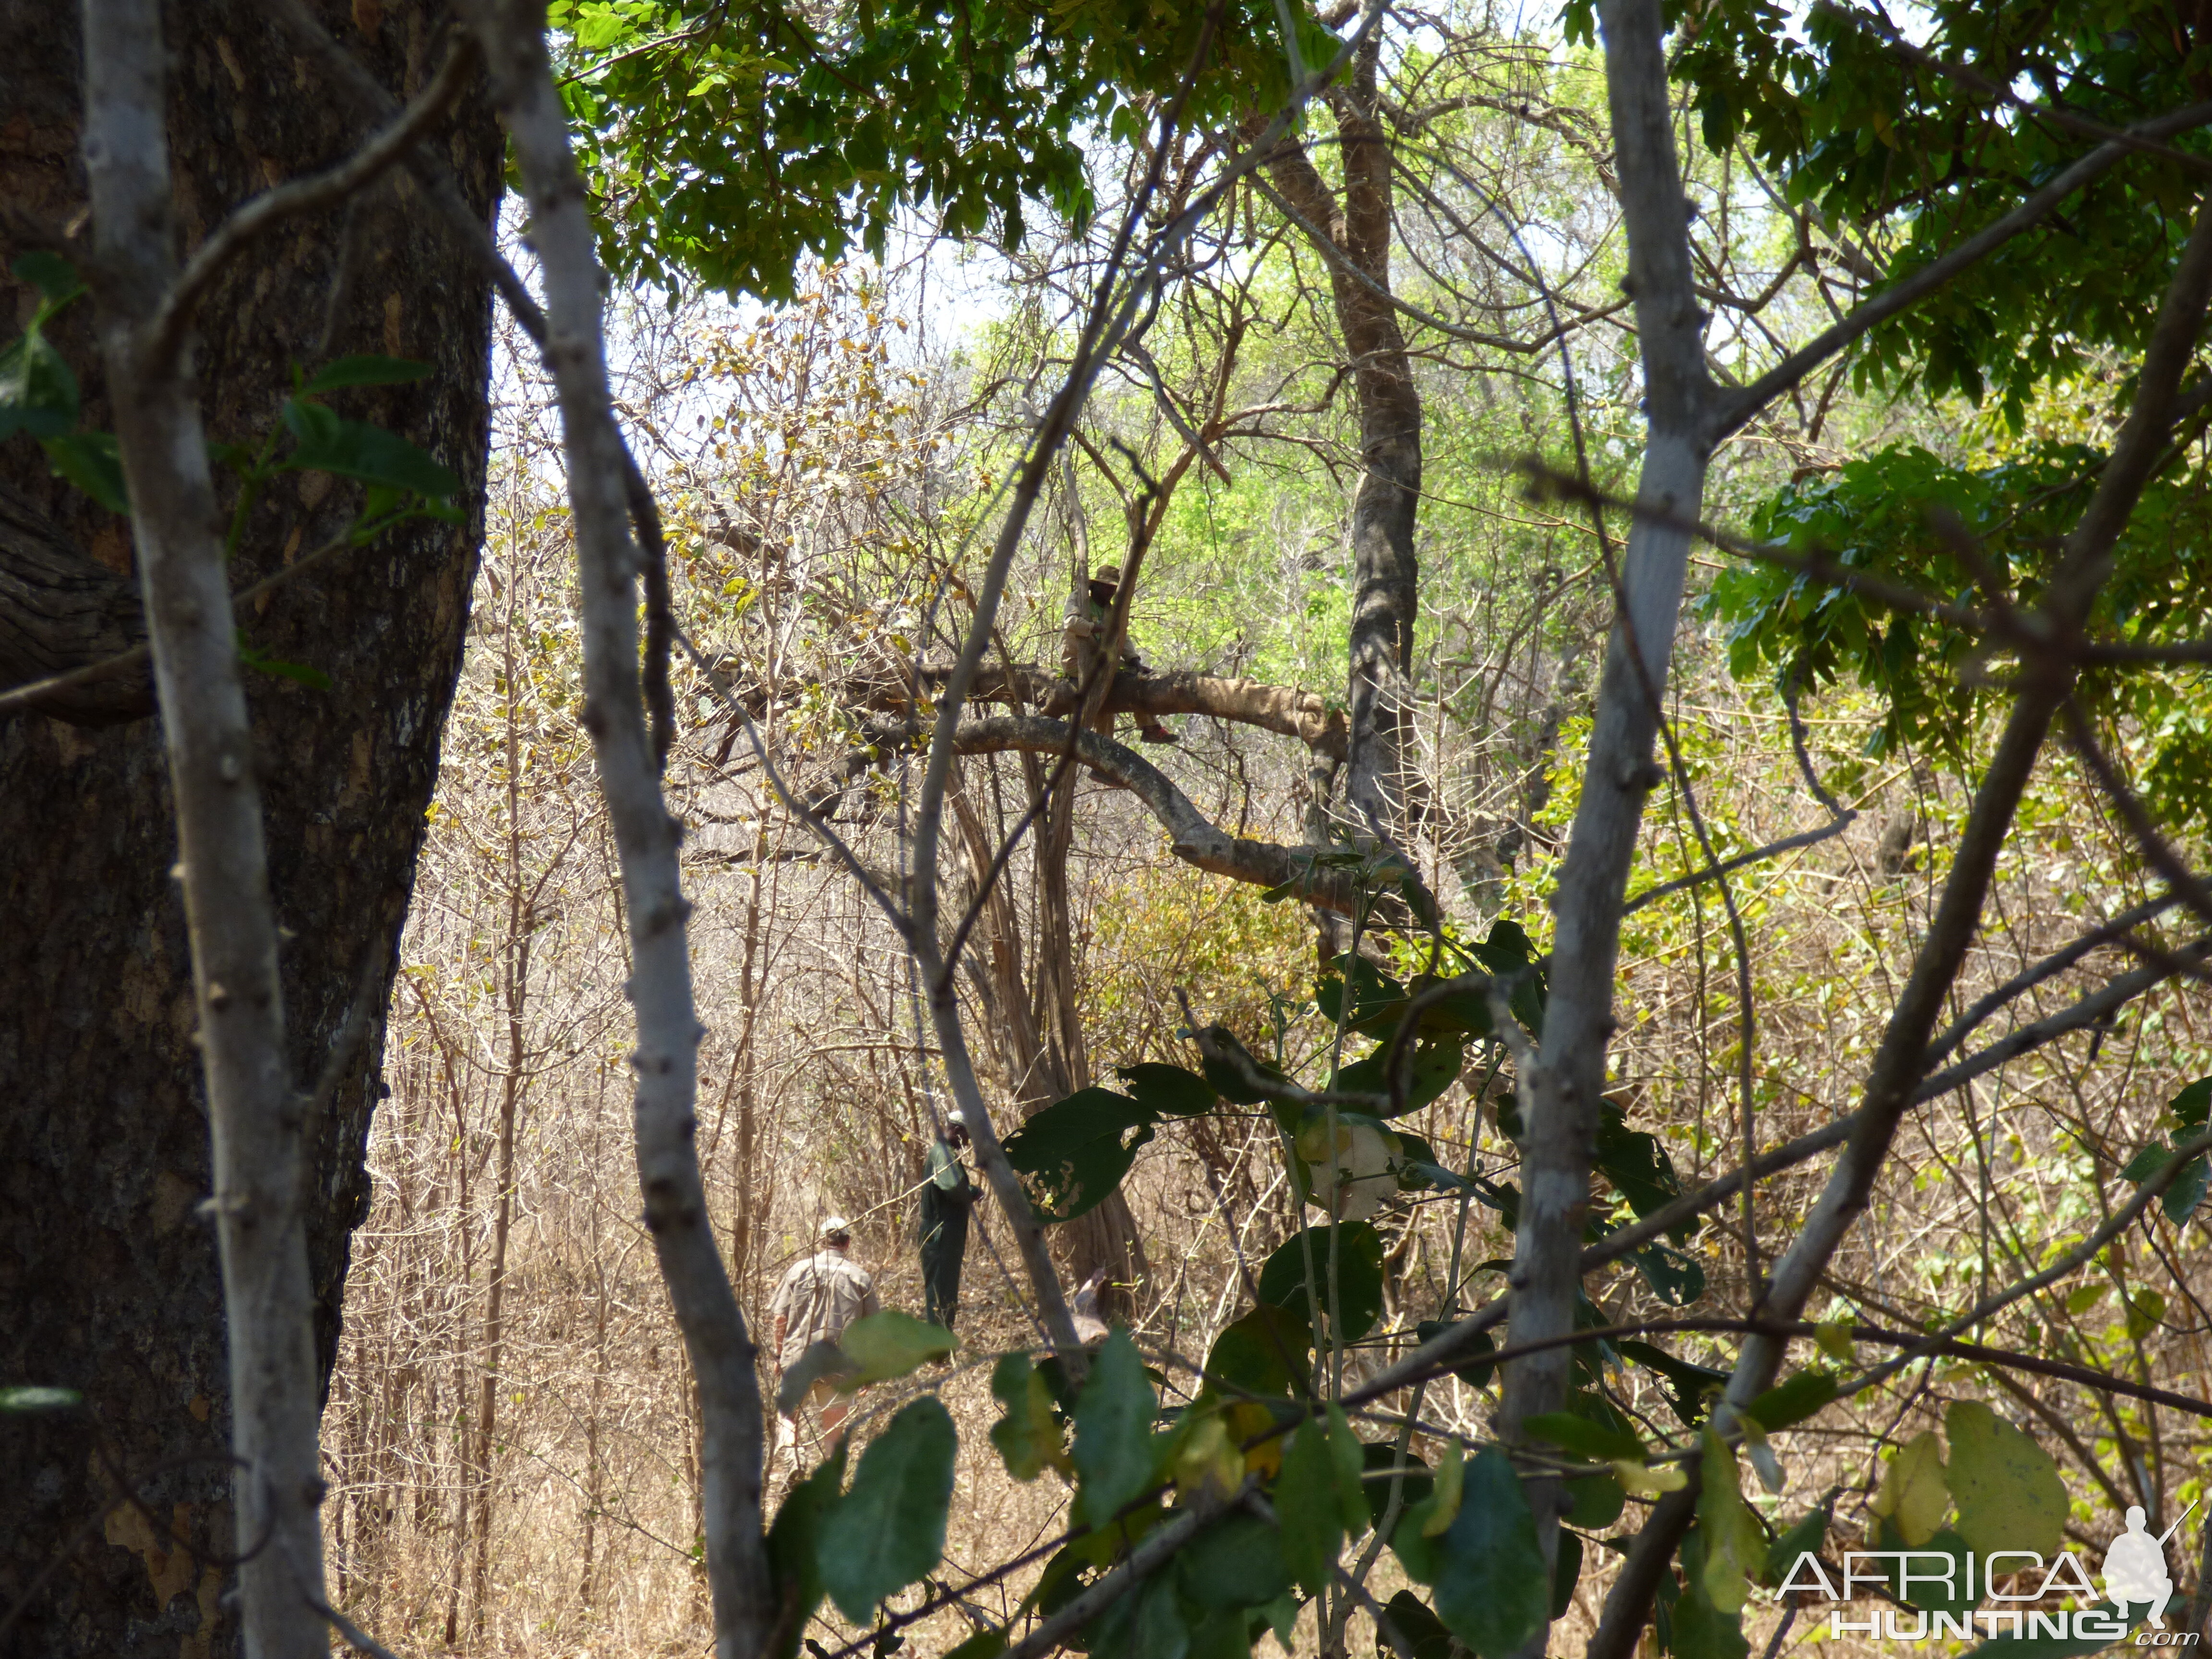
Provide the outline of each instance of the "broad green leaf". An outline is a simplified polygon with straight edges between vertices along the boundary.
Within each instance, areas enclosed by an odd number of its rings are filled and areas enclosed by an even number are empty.
[[[2078,1286],[2067,1296],[2064,1305],[2068,1314],[2078,1316],[2094,1308],[2106,1295],[2110,1286],[2102,1284],[2092,1283]]]
[[[805,1350],[798,1359],[784,1371],[777,1392],[777,1409],[787,1416],[795,1412],[811,1388],[818,1381],[840,1379],[850,1371],[853,1362],[837,1347],[826,1342],[814,1342]]]
[[[1399,1659],[1450,1659],[1453,1650],[1452,1634],[1428,1607],[1409,1590],[1399,1590],[1384,1607],[1386,1621],[1382,1632]]]
[[[119,446],[114,434],[105,433],[65,433],[40,441],[54,472],[112,513],[128,514],[127,488],[120,460]]]
[[[1534,1522],[1510,1460],[1495,1446],[1484,1448],[1467,1468],[1462,1505],[1450,1527],[1435,1540],[1437,1568],[1434,1597],[1437,1613],[1456,1637],[1486,1659],[1504,1659],[1545,1626],[1550,1600],[1550,1577],[1539,1548]]]
[[[1425,1507],[1426,1511],[1419,1525],[1424,1536],[1434,1538],[1447,1529],[1456,1516],[1463,1498],[1465,1465],[1463,1446],[1455,1437],[1447,1440],[1435,1468],[1433,1491]]]
[[[1003,1416],[991,1429],[989,1437],[1012,1478],[1025,1482],[1035,1480],[1048,1466],[1066,1471],[1072,1468],[1064,1447],[1061,1427],[1052,1408],[1051,1394],[1044,1377],[1035,1370],[1025,1352],[1003,1355],[994,1368],[991,1390],[1005,1408]]]
[[[1662,1242],[1656,1242],[1630,1254],[1629,1257],[1655,1295],[1668,1306],[1687,1307],[1702,1299],[1708,1285],[1703,1266],[1692,1257]]]
[[[1298,1583],[1310,1596],[1331,1580],[1331,1571],[1340,1553],[1344,1530],[1334,1487],[1334,1468],[1323,1424],[1308,1419],[1289,1438],[1273,1492],[1274,1506],[1280,1523],[1284,1560]]]
[[[1609,1472],[1580,1477],[1564,1483],[1571,1507],[1566,1518],[1576,1527],[1586,1531],[1601,1531],[1616,1522],[1625,1507],[1626,1494],[1617,1477]]]
[[[1909,1547],[1917,1547],[1936,1533],[1950,1500],[1940,1445],[1933,1431],[1924,1431],[1905,1444],[1887,1464],[1879,1489],[1869,1506],[1874,1514],[1891,1520]]]
[[[422,380],[433,373],[428,362],[397,357],[367,354],[342,356],[322,368],[302,388],[303,393],[314,394],[349,387],[373,386],[406,383]]]
[[[837,1345],[857,1369],[839,1381],[841,1389],[848,1390],[903,1376],[928,1361],[951,1353],[957,1341],[951,1332],[899,1310],[884,1310],[855,1322],[846,1328]]]
[[[1778,1536],[1768,1547],[1761,1577],[1762,1583],[1777,1587],[1789,1577],[1800,1555],[1809,1553],[1817,1555],[1824,1544],[1830,1516],[1826,1510],[1814,1509]]]
[[[1227,1421],[1218,1408],[1187,1413],[1178,1430],[1169,1465],[1179,1495],[1187,1499],[1194,1493],[1209,1490],[1218,1498],[1225,1498],[1235,1492],[1245,1473],[1244,1457],[1233,1441]]]
[[[1373,1449],[1358,1439],[1340,1407],[1332,1401],[1328,1410],[1328,1442],[1334,1468],[1334,1486],[1340,1519],[1347,1534],[1357,1538],[1370,1523],[1370,1495],[1364,1478]],[[1393,1459],[1393,1448],[1382,1447],[1386,1464]]]
[[[1205,1367],[1208,1384],[1266,1396],[1288,1396],[1298,1392],[1298,1380],[1307,1372],[1312,1345],[1311,1324],[1304,1316],[1262,1302],[1221,1331],[1208,1354]]]
[[[1738,1614],[1745,1603],[1751,1576],[1763,1566],[1766,1547],[1765,1534],[1742,1499],[1735,1452],[1709,1426],[1703,1433],[1702,1478],[1698,1502],[1698,1526],[1705,1539],[1705,1560],[1700,1583],[1706,1596],[1718,1611]]]
[[[1188,1659],[1191,1632],[1181,1607],[1175,1572],[1160,1572],[1106,1611],[1096,1626],[1091,1649],[1092,1659]]]
[[[1915,1547],[1923,1558],[1905,1562],[1901,1571],[1891,1563],[1890,1582],[1902,1598],[1914,1607],[1960,1617],[1972,1609],[1980,1598],[1964,1594],[1969,1582],[1978,1582],[1978,1570],[1970,1570],[1969,1559],[1976,1552],[1956,1530],[1944,1527]],[[1873,1547],[1892,1551],[1907,1549],[1904,1538],[1892,1522],[1885,1521],[1877,1526]],[[1934,1564],[1924,1558],[1928,1553],[1949,1558],[1948,1575],[1936,1570]]]
[[[1685,1540],[1681,1557],[1687,1583],[1670,1611],[1666,1646],[1674,1659],[1747,1659],[1749,1645],[1741,1629],[1741,1613],[1717,1607],[1703,1589],[1704,1550],[1701,1530],[1693,1530]]]
[[[1201,1608],[1255,1607],[1270,1601],[1289,1588],[1292,1577],[1285,1561],[1285,1542],[1277,1528],[1241,1510],[1200,1531],[1177,1555],[1185,1595]]]
[[[780,1603],[796,1607],[796,1617],[788,1622],[787,1638],[773,1659],[792,1659],[798,1650],[800,1633],[823,1597],[824,1589],[819,1567],[823,1517],[837,1504],[847,1463],[847,1443],[842,1442],[835,1453],[788,1492],[769,1531],[766,1543],[770,1571]]]
[[[1281,1099],[1296,1091],[1279,1069],[1256,1059],[1225,1025],[1207,1027],[1200,1042],[1204,1077],[1223,1099],[1237,1104],[1254,1104]]]
[[[1838,1388],[1833,1374],[1820,1369],[1803,1370],[1757,1397],[1747,1409],[1747,1414],[1769,1432],[1792,1426],[1815,1415],[1835,1399]]]
[[[1583,1559],[1583,1540],[1577,1534],[1563,1528],[1558,1534],[1553,1573],[1551,1617],[1555,1621],[1563,1617],[1572,1602],[1573,1594],[1579,1578]]]
[[[13,275],[39,289],[45,303],[42,308],[47,316],[87,290],[74,265],[64,257],[48,251],[33,251],[19,257],[10,266]]]
[[[2029,1550],[2053,1555],[2062,1547],[2063,1525],[2069,1512],[2069,1498],[2052,1457],[2039,1443],[1978,1401],[1960,1401],[1950,1406],[1944,1420],[1949,1445],[1948,1486],[1960,1508],[1957,1529],[1979,1555],[2002,1550]],[[1900,1528],[1917,1547],[1919,1542],[1900,1522]]]
[[[2121,1178],[2140,1184],[2162,1170],[2173,1161],[2175,1154],[2166,1146],[2153,1143],[2140,1150],[2119,1171]]]
[[[2161,1206],[2169,1221],[2179,1226],[2194,1214],[2212,1182],[2212,1165],[2201,1152],[2191,1158],[2161,1196]]]
[[[822,1582],[830,1597],[850,1622],[866,1623],[878,1603],[932,1571],[942,1558],[957,1437],[950,1414],[936,1398],[922,1398],[905,1406],[862,1454],[850,1488],[822,1520],[817,1554]]]
[[[81,1391],[63,1387],[38,1385],[15,1385],[0,1389],[0,1413],[28,1414],[57,1412],[72,1409],[83,1403]]]
[[[1657,1372],[1665,1382],[1672,1407],[1686,1426],[1696,1427],[1704,1423],[1710,1400],[1724,1389],[1729,1379],[1729,1372],[1679,1359],[1655,1346],[1640,1340],[1625,1340],[1614,1345],[1623,1357]]]
[[[1116,1068],[1117,1074],[1138,1103],[1151,1111],[1176,1116],[1197,1116],[1212,1109],[1218,1100],[1213,1088],[1200,1076],[1178,1066],[1147,1062]]]
[[[1337,1229],[1338,1296],[1335,1304],[1342,1317],[1341,1340],[1355,1341],[1371,1331],[1380,1316],[1383,1303],[1382,1239],[1371,1224],[1364,1221],[1342,1224]],[[1310,1243],[1315,1272],[1324,1287],[1322,1311],[1328,1315],[1332,1304],[1328,1294],[1330,1243],[1329,1228],[1322,1225],[1310,1228],[1278,1248],[1261,1267],[1258,1286],[1261,1300],[1302,1319],[1308,1317],[1305,1248]]]
[[[374,484],[384,484],[441,501],[459,493],[459,477],[404,437],[368,423],[342,418],[321,405],[294,398],[284,404],[283,419],[297,441],[292,453],[281,463],[284,470],[325,471]]]
[[[1649,1455],[1644,1446],[1635,1436],[1603,1425],[1569,1411],[1536,1414],[1525,1419],[1522,1427],[1529,1436],[1557,1444],[1575,1455],[1594,1462],[1608,1462],[1619,1460],[1643,1461]]]
[[[1152,1480],[1151,1436],[1157,1411],[1156,1398],[1141,1359],[1126,1329],[1115,1328],[1100,1350],[1076,1406],[1073,1459],[1081,1480],[1075,1505],[1076,1519],[1095,1525],[1101,1524],[1146,1489]]]
[[[74,425],[80,410],[80,396],[76,377],[54,348],[35,327],[0,350],[0,442],[21,431],[41,441],[61,436]]]
[[[1249,1632],[1254,1613],[1265,1613],[1261,1608],[1221,1607],[1203,1613],[1189,1625],[1187,1659],[1249,1659],[1253,1646]],[[1273,1600],[1291,1599],[1294,1608],[1297,1603],[1287,1590]]]
[[[1451,1365],[1451,1374],[1478,1388],[1487,1386],[1494,1373],[1494,1366],[1482,1362],[1478,1357],[1496,1352],[1495,1341],[1486,1330],[1469,1333],[1464,1339],[1463,1353],[1468,1356]],[[1417,1340],[1424,1346],[1455,1328],[1451,1322],[1433,1320],[1419,1322],[1416,1329]]]
[[[2130,1340],[2139,1341],[2147,1337],[2163,1318],[2166,1309],[2166,1298],[2161,1292],[2148,1287],[2142,1287],[2129,1294],[2126,1299],[2126,1330]]]
[[[1389,1046],[1387,1042],[1371,1054],[1340,1070],[1336,1087],[1345,1091],[1370,1094],[1377,1097],[1376,1114],[1388,1119],[1416,1110],[1434,1102],[1456,1081],[1465,1063],[1462,1042],[1456,1036],[1417,1042],[1406,1068],[1406,1091],[1402,1103],[1389,1103],[1389,1080],[1383,1069]]]
[[[1405,1528],[1405,1518],[1425,1505],[1435,1489],[1433,1474],[1425,1461],[1409,1450],[1401,1462],[1394,1439],[1365,1443],[1359,1447],[1364,1480],[1360,1514],[1356,1517],[1346,1516],[1347,1528],[1364,1530],[1370,1522],[1379,1527],[1386,1515],[1394,1484],[1401,1492],[1400,1520],[1391,1539],[1394,1548]]]
[[[1023,1176],[1040,1221],[1059,1223],[1075,1218],[1103,1202],[1117,1188],[1132,1166],[1138,1151],[1153,1138],[1154,1112],[1133,1099],[1107,1090],[1090,1087],[1040,1110],[1005,1142],[1004,1150],[1012,1166]]]

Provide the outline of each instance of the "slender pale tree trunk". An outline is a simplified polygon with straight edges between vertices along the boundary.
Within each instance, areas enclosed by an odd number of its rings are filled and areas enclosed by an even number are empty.
[[[318,1436],[319,1392],[304,1218],[306,1103],[289,1075],[256,756],[243,690],[207,442],[184,353],[155,350],[153,327],[175,276],[161,8],[156,0],[84,0],[84,157],[92,197],[103,356],[126,479],[174,806],[214,1155],[213,1213],[222,1265],[231,1391],[236,1537],[245,1650],[251,1659],[303,1659],[325,1651]]]
[[[1688,536],[1674,524],[1639,514],[1629,529],[1579,803],[1553,906],[1557,924],[1549,969],[1549,996],[1535,1063],[1521,1080],[1528,1131],[1516,1250],[1510,1273],[1512,1342],[1554,1340],[1573,1328],[1591,1170],[1613,1021],[1613,991],[1622,907],[1647,795],[1663,779],[1654,750],[1686,572]],[[1711,392],[1691,267],[1687,204],[1674,151],[1659,0],[1608,0],[1601,8],[1610,109],[1629,248],[1628,289],[1635,301],[1648,429],[1637,505],[1678,521],[1698,517],[1709,448],[1705,429]],[[1510,1441],[1526,1417],[1559,1409],[1565,1393],[1572,1350],[1559,1346],[1507,1367],[1501,1428]],[[1538,1481],[1531,1490],[1546,1560],[1553,1559],[1560,1509],[1558,1482]]]

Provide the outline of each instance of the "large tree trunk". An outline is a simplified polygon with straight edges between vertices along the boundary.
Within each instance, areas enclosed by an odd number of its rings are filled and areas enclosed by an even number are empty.
[[[55,1382],[83,1391],[85,1411],[70,1418],[0,1419],[0,1618],[82,1526],[92,1529],[31,1597],[4,1645],[38,1655],[220,1654],[234,1645],[234,1620],[220,1605],[229,1537],[224,1343],[214,1240],[194,1207],[210,1189],[210,1151],[161,732],[113,691],[73,725],[40,713],[0,715],[0,1382]],[[307,1235],[324,1374],[335,1355],[349,1233],[368,1208],[362,1153],[379,1082],[383,1012],[459,654],[480,526],[418,524],[326,562],[240,617],[255,647],[331,677],[327,692],[263,676],[251,686],[295,1075],[312,1086],[366,978],[374,1018],[319,1125]],[[198,363],[210,437],[245,444],[270,430],[295,364],[372,351],[427,360],[434,373],[413,386],[343,394],[343,413],[400,430],[462,475],[470,502],[480,502],[486,437],[487,288],[410,183],[396,174],[350,214],[297,222],[265,237],[204,307]],[[181,231],[188,249],[234,206],[281,179],[336,161],[366,133],[363,121],[252,3],[173,7],[171,125]],[[0,0],[0,263],[59,242],[82,209],[76,7],[42,0]],[[442,58],[439,7],[417,0],[319,6],[327,24],[399,96],[417,89]],[[282,481],[257,507],[233,574],[238,586],[269,574],[343,527],[357,501],[352,489],[310,474]],[[21,439],[0,447],[0,479],[94,568],[129,574],[128,526],[51,477],[38,450]],[[473,207],[489,215],[498,185],[499,138],[489,118],[465,112],[439,143]],[[109,427],[84,301],[53,335],[86,389],[85,426]],[[139,1501],[103,1510],[128,1485]]]
[[[1267,175],[1327,257],[1342,346],[1353,369],[1364,466],[1352,517],[1354,588],[1349,643],[1349,726],[1344,810],[1354,835],[1363,840],[1398,835],[1416,791],[1407,770],[1413,719],[1410,680],[1418,602],[1418,562],[1414,539],[1422,474],[1421,404],[1402,330],[1389,295],[1393,198],[1389,149],[1376,105],[1378,32],[1371,32],[1355,58],[1351,85],[1330,95],[1341,147],[1344,183],[1340,198],[1328,187],[1301,144],[1286,140],[1267,162]]]

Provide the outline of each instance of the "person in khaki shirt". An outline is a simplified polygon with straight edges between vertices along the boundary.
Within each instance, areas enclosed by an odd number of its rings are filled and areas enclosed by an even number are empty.
[[[823,1222],[818,1232],[820,1248],[815,1255],[795,1264],[781,1282],[771,1304],[778,1378],[816,1341],[835,1345],[854,1320],[880,1311],[871,1274],[848,1258],[851,1240],[850,1222],[835,1215]],[[810,1405],[818,1407],[823,1455],[835,1454],[850,1411],[850,1398],[838,1394],[830,1382],[819,1379],[780,1421],[773,1475],[796,1468],[800,1416]]]

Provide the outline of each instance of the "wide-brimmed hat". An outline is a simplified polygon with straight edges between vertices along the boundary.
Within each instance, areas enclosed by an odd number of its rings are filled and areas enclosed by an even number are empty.
[[[1117,586],[1122,576],[1118,566],[1108,564],[1095,568],[1089,580],[1092,586]]]

